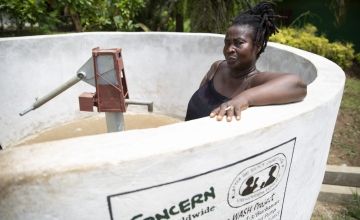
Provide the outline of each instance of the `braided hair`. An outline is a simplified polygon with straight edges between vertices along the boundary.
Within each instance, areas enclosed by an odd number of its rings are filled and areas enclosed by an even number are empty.
[[[248,25],[254,28],[255,35],[253,40],[256,44],[260,46],[260,50],[257,55],[258,58],[263,51],[264,51],[267,45],[268,40],[271,35],[276,33],[278,30],[274,22],[274,18],[281,17],[277,15],[276,16],[273,8],[275,4],[268,2],[260,2],[260,3],[246,11],[241,13],[236,17],[232,23],[232,25]]]

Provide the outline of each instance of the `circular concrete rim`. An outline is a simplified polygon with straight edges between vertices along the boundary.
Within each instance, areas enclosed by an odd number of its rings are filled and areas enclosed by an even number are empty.
[[[41,151],[45,148],[51,148],[55,151],[56,148],[71,148],[71,146],[79,146],[77,151],[81,152],[84,144],[91,143],[93,144],[85,150],[90,152],[79,164],[87,163],[94,164],[93,156],[96,157],[99,151],[94,149],[102,148],[108,150],[102,150],[102,158],[98,157],[97,163],[107,163],[114,161],[132,160],[150,156],[186,150],[212,142],[215,142],[236,136],[242,136],[257,130],[285,122],[322,106],[322,104],[327,102],[343,91],[343,87],[345,82],[344,72],[334,63],[322,57],[302,50],[279,44],[269,42],[268,46],[293,53],[312,63],[315,67],[317,71],[317,77],[308,87],[308,96],[301,102],[287,105],[260,107],[253,107],[243,112],[240,123],[234,121],[230,123],[218,122],[209,118],[204,118],[187,122],[164,126],[158,128],[141,130],[128,131],[120,133],[103,134],[93,136],[81,137],[58,141],[41,143],[30,146],[24,146],[8,150],[21,152],[32,151]],[[224,37],[223,35],[213,34],[177,33],[121,33],[127,35],[139,34],[144,35],[171,35],[202,36]],[[104,34],[115,35],[120,33],[93,32],[93,33],[68,34],[60,35],[62,37],[74,35],[89,35]],[[60,37],[56,36],[46,36],[24,37],[24,39],[35,38]],[[270,111],[273,117],[267,117],[263,114]],[[7,41],[19,38],[7,38],[0,41]],[[150,150],[146,149],[146,146],[155,146]],[[207,132],[197,132],[202,130],[205,126]],[[2,153],[6,157],[5,153],[11,153],[7,150]],[[122,151],[120,155],[112,153]],[[137,138],[139,134],[142,135],[142,139]],[[26,163],[21,166],[26,167]],[[72,161],[77,164],[77,161]]]

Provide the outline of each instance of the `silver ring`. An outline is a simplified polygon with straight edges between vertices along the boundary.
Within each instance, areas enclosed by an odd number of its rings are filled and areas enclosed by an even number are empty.
[[[225,111],[235,108],[231,105],[230,105],[226,107],[225,110]]]

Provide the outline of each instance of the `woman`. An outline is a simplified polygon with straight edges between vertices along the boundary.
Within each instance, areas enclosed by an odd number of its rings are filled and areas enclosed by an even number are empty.
[[[256,67],[256,61],[265,48],[270,35],[274,34],[277,30],[274,21],[274,16],[273,4],[266,2],[261,2],[253,8],[237,16],[227,31],[225,38],[223,52],[225,60],[215,62],[203,79],[198,90],[194,93],[189,102],[185,121],[207,116],[214,117],[220,122],[226,114],[227,121],[231,121],[233,117],[240,121],[241,111],[251,106],[255,106],[275,104],[282,104],[300,101],[306,96],[306,84],[296,75],[284,73],[264,72],[260,72]]]

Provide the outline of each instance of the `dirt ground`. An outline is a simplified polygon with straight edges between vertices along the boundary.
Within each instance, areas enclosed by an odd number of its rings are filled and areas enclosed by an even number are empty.
[[[327,163],[333,165],[360,166],[360,119],[358,123],[353,113],[346,111],[341,111],[338,116],[336,125],[331,146]]]
[[[321,202],[317,202],[313,214],[311,218],[311,220],[339,220],[344,218],[341,218],[342,214],[344,213],[346,209],[344,206],[328,203]]]
[[[327,163],[333,165],[360,166],[360,77],[354,77],[354,73],[347,75],[347,79],[344,92],[341,107],[338,116],[332,141]],[[356,218],[350,218],[345,216],[346,207],[336,204],[331,203],[317,202],[311,220],[352,220]]]

